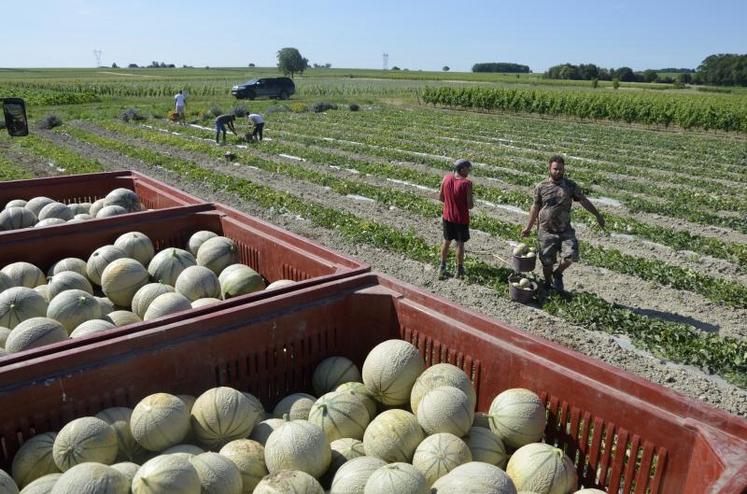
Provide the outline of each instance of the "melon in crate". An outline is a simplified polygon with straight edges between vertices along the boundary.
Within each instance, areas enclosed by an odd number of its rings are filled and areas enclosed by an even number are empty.
[[[68,204],[68,206],[74,215],[85,214],[90,214],[91,203],[87,202],[81,203],[74,203]]]
[[[489,428],[473,426],[463,438],[471,452],[473,460],[487,463],[498,466],[500,468],[505,470],[506,464],[510,455],[506,451],[505,447],[499,437]]]
[[[67,290],[71,290],[75,289],[84,291],[90,294],[93,294],[93,288],[90,282],[85,276],[73,271],[64,271],[52,277],[48,284],[48,296],[50,300],[55,298],[59,294]]]
[[[100,209],[96,214],[95,218],[105,218],[117,216],[129,213],[126,209],[116,205],[112,205],[110,206],[106,206]]]
[[[155,254],[154,246],[150,238],[141,232],[132,231],[124,234],[118,237],[114,242],[114,246],[123,250],[129,257],[138,261],[144,266],[148,266]]]
[[[2,470],[0,470],[0,491],[4,494],[17,494],[19,491],[18,487],[13,479],[9,474]]]
[[[513,388],[504,391],[497,395],[492,402],[489,410],[491,430],[497,434],[504,444],[514,448],[519,448],[527,444],[539,441],[542,437],[546,423],[546,412],[541,400],[534,392],[521,388]]]
[[[105,421],[113,428],[117,436],[118,453],[115,460],[120,462],[129,461],[139,463],[144,460],[149,452],[135,440],[130,427],[130,422],[132,414],[132,409],[125,407],[111,407],[103,410],[96,414],[96,417]]]
[[[49,494],[59,478],[62,476],[62,473],[51,473],[38,478],[27,485],[23,490],[23,494]]]
[[[133,297],[131,305],[133,314],[134,312],[139,318],[143,318],[151,302],[161,295],[167,293],[174,293],[175,291],[173,286],[162,283],[149,283],[140,288]]]
[[[8,328],[4,327],[0,327],[0,348],[4,348],[7,338],[11,332],[12,331]]]
[[[101,306],[96,298],[92,295],[84,291],[72,289],[62,292],[50,301],[47,311],[47,317],[54,319],[60,322],[68,333],[72,332],[77,326],[86,321],[101,318]]]
[[[37,217],[38,217],[43,207],[51,203],[56,202],[52,199],[44,196],[39,196],[33,198],[28,201],[24,207],[29,210]]]
[[[68,220],[68,223],[75,223],[90,220],[94,217],[89,214],[81,213],[83,214],[76,214],[72,220]]]
[[[130,307],[133,298],[136,292],[142,287],[149,283],[149,273],[141,263],[134,259],[128,258],[122,258],[115,260],[108,264],[102,273],[101,280],[102,289],[105,295],[116,305],[122,307]]]
[[[11,470],[12,476],[19,488],[22,489],[33,481],[48,474],[61,472],[55,463],[52,451],[57,432],[48,432],[35,435],[22,444],[16,453],[13,458]]]
[[[182,443],[168,448],[159,453],[163,455],[170,454],[181,454],[189,456],[189,457],[201,454],[205,452],[205,450],[199,447],[192,444],[188,444]]]
[[[251,494],[258,483],[269,473],[266,466],[264,456],[264,447],[259,443],[255,441],[247,439],[238,439],[228,443],[220,449],[219,453],[234,463],[238,469],[242,480],[242,492],[246,494]]]
[[[190,310],[192,308],[189,299],[178,293],[166,293],[159,296],[151,302],[143,317],[143,321],[147,321],[163,317],[167,315],[186,310]]]
[[[161,451],[182,442],[190,431],[190,416],[184,401],[176,396],[166,393],[155,393],[144,398],[134,407],[130,420],[130,428],[133,436],[138,443],[149,451]]]
[[[4,209],[8,209],[12,207],[24,207],[27,203],[27,201],[23,199],[14,199],[9,201],[5,204]]]
[[[192,302],[199,299],[206,298],[215,298],[221,296],[221,285],[216,274],[209,269],[203,266],[189,266],[179,276],[174,287],[177,293],[180,293]]]
[[[88,214],[92,217],[96,217],[97,213],[105,206],[105,199],[103,198],[93,202],[89,210]]]
[[[371,422],[365,431],[363,439],[364,449],[368,456],[374,456],[388,462],[410,462],[417,447],[425,437],[424,433],[416,418],[412,413],[399,409],[392,409],[381,413]]]
[[[196,256],[198,252],[200,246],[207,240],[214,237],[218,237],[218,234],[211,231],[206,230],[202,230],[195,233],[189,238],[186,248],[192,255]]]
[[[413,457],[412,464],[425,476],[428,486],[458,466],[473,460],[471,452],[467,444],[461,438],[449,433],[439,433],[427,437],[417,446]]]
[[[338,469],[347,462],[355,458],[365,456],[365,453],[362,441],[351,438],[341,438],[330,443],[331,453],[331,461],[329,467],[323,478],[327,479],[326,484],[330,483]]]
[[[0,212],[0,230],[12,230],[33,227],[38,221],[37,217],[29,210],[23,207],[11,207]]]
[[[42,295],[33,289],[25,287],[13,287],[3,291],[0,295],[0,326],[8,328],[12,330],[21,322],[35,317],[43,317],[47,315],[48,303]]]
[[[341,385],[350,382],[361,382],[361,377],[360,372],[355,364],[348,358],[341,356],[332,356],[321,361],[316,367],[312,376],[312,385],[316,393],[320,396],[337,388]]]
[[[208,298],[201,298],[194,301],[192,301],[191,306],[193,308],[198,308],[219,303],[222,301],[218,298],[214,298],[210,297]]]
[[[65,224],[66,222],[67,221],[59,218],[47,218],[36,223],[35,228],[40,228],[45,227]]]
[[[370,418],[373,419],[377,414],[378,406],[377,408],[377,403],[372,394],[362,382],[348,382],[340,385],[336,388],[336,391],[343,391],[357,396],[365,405],[369,413]]]
[[[118,471],[124,475],[127,479],[130,486],[138,470],[140,466],[133,462],[120,462],[111,465],[111,469],[112,468]]]
[[[12,330],[5,343],[5,350],[10,353],[19,352],[42,346],[67,340],[68,334],[64,327],[58,321],[45,317],[35,317],[26,320],[20,323]]]
[[[521,447],[515,451],[509,460],[506,468],[506,472],[513,482],[518,490],[524,490],[546,494],[564,494],[574,491],[577,486],[577,474],[573,462],[559,449],[544,443],[532,443]]]
[[[252,494],[284,494],[288,493],[299,494],[324,494],[324,490],[321,485],[313,476],[301,471],[295,471],[285,470],[266,476],[255,488]]]
[[[49,286],[47,285],[41,285],[37,286],[32,289],[37,292],[44,297],[44,298],[48,303],[50,299],[49,292]]]
[[[416,416],[420,425],[427,434],[434,434],[444,432],[451,433],[459,437],[463,436],[469,431],[474,417],[473,404],[461,390],[450,386],[441,386],[430,391],[423,396]]]
[[[236,465],[229,459],[216,452],[207,452],[191,457],[189,460],[197,472],[201,485],[201,494],[242,494],[242,477]]]
[[[199,247],[196,259],[198,264],[206,267],[212,270],[216,275],[220,275],[224,268],[239,262],[237,244],[232,239],[222,236],[217,236],[207,240]]]
[[[388,494],[392,493],[405,494],[430,494],[429,485],[425,477],[417,468],[410,464],[401,462],[396,462],[381,467],[372,473],[365,485],[364,494]]]
[[[375,471],[387,464],[384,460],[370,456],[362,456],[357,458],[352,459],[340,466],[335,474],[331,485],[330,494],[364,494],[365,486],[368,480]]]
[[[376,399],[384,405],[395,406],[404,404],[409,401],[411,390],[418,376],[422,373],[425,362],[415,346],[402,340],[392,339],[380,343],[369,352],[363,364],[362,373],[363,382]]]
[[[249,438],[250,439],[264,446],[271,433],[286,422],[282,419],[278,418],[269,418],[257,423],[253,429]]]
[[[259,419],[259,412],[251,405],[251,401],[242,393],[235,389],[223,386],[209,389],[197,398],[191,410],[191,417],[192,429],[199,443],[209,449],[219,449],[224,445],[234,440],[248,437],[252,429]]]
[[[465,494],[469,493],[492,494],[517,494],[517,490],[512,481],[506,473],[496,466],[481,462],[473,461],[456,467],[450,472],[437,480],[432,486],[431,494]]]
[[[225,299],[227,299],[265,289],[265,283],[261,275],[248,266],[241,264],[233,264],[226,267],[220,272],[219,281],[221,292],[221,296]]]
[[[137,315],[130,311],[122,310],[118,310],[109,313],[104,316],[105,320],[112,323],[116,327],[125,326],[130,324],[134,324],[138,323],[142,321]]]
[[[113,206],[118,206],[129,212],[135,212],[140,210],[140,199],[134,191],[126,188],[117,188],[107,194],[104,199],[104,207]]]
[[[298,282],[295,282],[297,281],[286,279],[282,279],[272,282],[266,286],[266,290],[278,289],[283,287],[292,285]]]
[[[185,268],[198,264],[195,259],[189,252],[176,248],[167,248],[157,253],[148,265],[148,271],[154,281],[174,286],[178,277]]]
[[[95,297],[99,304],[101,309],[101,318],[105,317],[112,312],[114,312],[116,308],[113,302],[107,297]]]
[[[165,494],[169,493],[190,494],[201,494],[201,488],[200,479],[196,470],[187,458],[177,455],[160,455],[145,462],[137,472],[132,482],[132,494]]]
[[[123,250],[113,246],[114,245],[105,245],[95,250],[89,257],[87,261],[86,273],[89,280],[95,284],[101,286],[101,277],[104,270],[110,263],[117,259],[126,258],[127,256]]]
[[[113,494],[129,494],[130,490],[130,483],[128,478],[124,474],[113,468],[104,464],[90,462],[76,465],[63,473],[57,481],[52,489],[51,494],[98,494],[102,493]]]
[[[113,427],[103,420],[95,417],[88,416],[75,419],[67,423],[58,433],[53,444],[53,457],[56,465],[63,473],[76,465],[88,462],[94,462],[108,465],[115,462],[118,452],[117,436]]]
[[[71,271],[79,274],[87,278],[87,262],[81,259],[74,257],[68,257],[55,262],[47,272],[48,277],[52,277],[63,272]]]
[[[476,403],[476,394],[473,386],[465,372],[459,368],[451,364],[445,363],[440,363],[432,366],[425,370],[416,380],[411,391],[410,402],[411,410],[416,415],[420,401],[426,393],[440,386],[451,386],[459,389],[467,395],[474,410]]]
[[[273,411],[274,418],[283,418],[286,414],[290,420],[307,420],[312,406],[317,401],[314,396],[304,393],[294,393],[285,397],[277,403]]]
[[[361,399],[351,393],[332,391],[321,396],[312,406],[309,412],[308,421],[320,427],[324,432],[327,438],[331,442],[337,439],[346,438],[362,439],[364,432],[370,421],[370,416],[368,410]]]
[[[46,205],[42,208],[37,216],[39,221],[41,221],[52,218],[57,218],[66,221],[73,219],[74,215],[73,211],[66,205],[58,202],[53,202]]]
[[[265,460],[269,473],[276,473],[283,470],[297,470],[302,471],[316,478],[320,477],[326,472],[331,460],[331,449],[324,433],[321,428],[305,420],[288,420],[270,435],[265,445]]]
[[[1,271],[0,272],[0,293],[5,290],[9,288],[14,287],[13,281],[7,275]]]
[[[33,288],[47,283],[46,275],[36,266],[27,262],[20,261],[9,264],[2,268],[1,272],[9,278],[13,286],[18,287],[22,287]]]

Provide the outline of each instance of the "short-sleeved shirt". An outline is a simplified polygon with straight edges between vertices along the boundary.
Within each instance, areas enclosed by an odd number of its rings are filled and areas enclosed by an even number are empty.
[[[264,123],[264,119],[260,114],[256,114],[252,113],[247,117],[255,124],[260,124]]]
[[[579,186],[571,180],[563,179],[557,183],[548,178],[535,186],[533,195],[534,199],[534,206],[540,209],[538,219],[539,229],[551,233],[560,234],[571,228],[571,207],[573,200],[578,201],[584,197]]]
[[[471,191],[472,182],[465,178],[458,178],[452,173],[445,176],[442,182],[442,189],[444,198],[443,219],[453,223],[465,225],[469,225],[469,199]]]
[[[215,125],[217,126],[221,126],[221,127],[233,121],[234,117],[232,114],[223,114],[225,115],[221,115],[215,119]]]
[[[175,95],[175,100],[177,108],[178,107],[183,107],[185,104],[185,97],[183,94],[179,93],[180,94]]]

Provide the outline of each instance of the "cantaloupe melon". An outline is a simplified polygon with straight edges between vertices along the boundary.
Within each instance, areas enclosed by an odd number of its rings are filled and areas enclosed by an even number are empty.
[[[222,302],[221,301],[221,300],[217,298],[201,298],[194,301],[192,301],[191,306],[193,308],[198,308]]]
[[[287,396],[277,403],[273,411],[273,416],[276,418],[283,418],[286,414],[290,420],[307,420],[309,415],[310,410],[316,400],[314,396],[304,393],[294,393]]]
[[[149,283],[139,289],[133,297],[131,305],[133,311],[138,317],[142,319],[146,312],[148,307],[153,300],[159,296],[166,293],[174,293],[175,291],[174,287],[161,283]]]
[[[200,479],[202,494],[242,494],[242,480],[241,475],[237,467],[232,461],[218,453],[212,452],[207,452],[191,457],[190,461],[197,472]]]
[[[342,438],[362,439],[364,432],[370,421],[370,416],[368,410],[361,399],[351,393],[333,391],[322,396],[313,404],[309,412],[308,421],[320,427],[324,432],[329,442]]]
[[[227,299],[246,294],[262,290],[265,288],[265,283],[261,275],[248,266],[241,264],[233,264],[224,268],[220,273],[219,282],[222,298]]]
[[[128,461],[116,463],[111,465],[111,469],[112,468],[122,473],[127,479],[130,486],[136,474],[140,467],[141,466],[133,462],[126,462]]]
[[[35,317],[43,317],[47,315],[48,303],[41,294],[30,288],[24,287],[13,287],[3,291],[0,295],[0,326],[8,328],[12,330],[21,322]]]
[[[269,473],[276,473],[283,470],[297,470],[305,472],[317,479],[326,472],[331,460],[331,451],[329,443],[321,428],[305,420],[287,421],[270,435],[265,445],[265,460]]]
[[[141,210],[140,199],[135,191],[125,188],[117,188],[107,194],[104,199],[104,206],[120,206],[128,212],[135,212]]]
[[[4,327],[0,327],[0,348],[4,348],[7,338],[11,332],[12,331],[8,328]]]
[[[361,374],[354,362],[347,358],[342,356],[333,356],[324,359],[317,365],[312,376],[312,385],[316,394],[320,396],[333,390],[347,382],[361,382]]]
[[[0,212],[0,230],[12,230],[24,228],[29,228],[33,226],[37,223],[38,219],[31,211],[23,207],[11,207]]]
[[[130,482],[124,474],[109,466],[98,463],[87,462],[73,466],[62,474],[53,487],[51,494],[98,494],[102,493],[113,494],[130,494]]]
[[[236,244],[232,239],[222,236],[218,236],[208,239],[200,245],[196,258],[197,264],[207,267],[213,271],[216,275],[220,275],[223,269],[238,262],[238,248]]]
[[[600,489],[589,488],[585,488],[574,492],[573,494],[606,494],[605,491],[599,490]]]
[[[83,276],[87,277],[87,263],[82,259],[74,257],[68,257],[54,263],[48,271],[48,278],[63,272],[70,271],[75,272]]]
[[[196,400],[196,396],[184,394],[180,394],[176,396],[181,399],[184,402],[187,409],[190,414],[194,404]]]
[[[429,487],[437,480],[458,466],[469,462],[473,460],[471,452],[467,444],[461,438],[449,433],[438,433],[427,437],[419,444],[415,451],[412,462],[413,466],[419,470],[425,477]]]
[[[465,372],[459,368],[451,364],[445,363],[440,363],[432,366],[425,370],[416,380],[411,391],[410,402],[412,412],[417,415],[418,407],[420,401],[426,393],[440,386],[450,386],[458,388],[465,393],[469,399],[471,404],[471,408],[474,409],[476,402],[476,394],[473,386]]]
[[[46,284],[47,280],[43,272],[36,266],[27,262],[20,261],[11,263],[3,267],[0,271],[10,279],[12,286],[21,287],[33,288],[40,285]]]
[[[88,416],[75,419],[67,423],[58,433],[53,444],[53,457],[56,465],[63,473],[76,465],[88,462],[94,462],[109,465],[115,462],[118,452],[117,436],[114,428],[102,419]]]
[[[251,406],[249,399],[236,389],[224,386],[209,389],[197,398],[191,410],[191,417],[192,429],[199,443],[209,449],[217,450],[229,442],[248,437],[252,429],[259,419],[259,412]]]
[[[373,395],[362,382],[348,382],[338,386],[335,391],[343,391],[351,393],[361,399],[368,410],[370,418],[373,419],[377,414],[378,409],[376,400],[374,399]]]
[[[117,310],[105,315],[104,318],[107,321],[112,323],[115,327],[119,327],[138,323],[142,321],[137,315],[130,311],[122,310]]]
[[[205,453],[205,450],[199,447],[192,444],[183,443],[167,448],[160,453],[164,455],[171,454],[185,454],[191,457],[200,454]]]
[[[188,241],[186,248],[193,256],[196,256],[200,246],[207,240],[214,237],[218,237],[218,234],[211,231],[204,230],[196,232],[192,235]]]
[[[530,443],[539,441],[542,437],[546,423],[546,411],[539,397],[531,391],[523,388],[512,388],[502,392],[495,397],[489,409],[490,421],[490,427],[505,444],[513,448],[518,448]]]
[[[62,473],[51,473],[38,478],[30,483],[25,487],[23,489],[23,494],[50,494],[57,481],[62,475]]]
[[[544,443],[530,443],[516,450],[508,461],[506,472],[518,490],[527,490],[543,494],[566,494],[575,490],[577,486],[577,474],[572,461],[559,449]]]
[[[68,206],[74,215],[85,214],[89,214],[90,212],[91,202],[83,202],[81,203],[74,203],[68,204]]]
[[[103,318],[112,312],[116,310],[114,303],[107,297],[95,297],[99,304],[101,309],[101,317]]]
[[[144,266],[148,266],[155,254],[155,248],[150,238],[143,233],[134,231],[123,234],[114,241],[114,246],[120,248],[126,253],[128,257],[136,260]]]
[[[50,299],[49,292],[49,287],[46,283],[45,285],[40,285],[36,287],[33,288],[33,290],[40,294],[48,303]]]
[[[94,319],[82,323],[75,328],[70,334],[70,338],[78,338],[110,329],[116,327],[111,322],[100,319]]]
[[[392,409],[381,413],[370,423],[364,434],[363,443],[367,455],[379,458],[389,463],[394,462],[410,462],[417,447],[424,440],[425,435],[415,416],[407,411],[399,409]]]
[[[138,443],[149,451],[160,451],[177,444],[181,443],[190,430],[190,416],[184,402],[176,396],[166,393],[155,393],[144,398],[134,407],[130,421],[130,428],[133,436]]]
[[[418,422],[427,434],[433,434],[447,432],[460,437],[466,434],[470,429],[474,416],[473,405],[465,394],[460,389],[449,386],[440,386],[426,393],[420,402],[417,414]]]
[[[192,308],[189,299],[178,293],[165,293],[155,298],[149,305],[143,317],[144,322],[162,317],[167,315],[186,310],[190,310]]]
[[[221,286],[217,276],[209,269],[203,266],[190,266],[182,271],[176,281],[175,288],[176,292],[183,295],[192,302],[202,298],[215,298],[221,296]]]
[[[23,199],[14,199],[9,201],[5,204],[4,209],[8,209],[12,207],[24,207],[27,203],[27,201]]]
[[[98,211],[95,218],[106,218],[110,217],[117,216],[128,213],[128,212],[125,208],[115,205],[110,206],[105,206]]]
[[[35,228],[41,228],[45,227],[59,225],[64,224],[67,222],[65,220],[58,218],[47,218],[36,223],[34,227]]]
[[[517,494],[516,488],[507,474],[496,466],[481,462],[473,461],[456,467],[452,471],[440,478],[432,485],[431,494]]]
[[[13,282],[6,274],[1,271],[0,272],[0,293],[5,290],[14,286]]]
[[[93,219],[93,215],[92,217],[91,215],[86,213],[81,213],[83,214],[76,214],[72,220],[68,220],[67,223],[75,223],[89,220]]]
[[[106,199],[102,198],[93,202],[90,208],[89,209],[89,213],[88,213],[90,216],[95,218],[98,213],[105,205],[105,200]]]
[[[269,418],[257,423],[253,429],[249,438],[250,439],[264,446],[271,433],[286,422],[282,419],[278,418]]]
[[[149,274],[143,265],[136,260],[129,258],[121,258],[113,261],[102,271],[101,282],[102,289],[105,295],[116,305],[122,307],[130,307],[133,297],[138,290],[149,282]]]
[[[101,317],[101,307],[97,299],[92,295],[81,290],[72,289],[74,290],[67,290],[59,294],[50,301],[47,311],[47,317],[57,320],[61,323],[68,333],[72,332],[77,326],[86,321],[93,319],[97,319]]]
[[[148,271],[153,281],[163,283],[169,285],[174,286],[178,277],[185,268],[198,264],[195,259],[189,252],[176,248],[167,248],[157,253],[148,265]]]
[[[333,479],[330,490],[330,494],[364,494],[365,485],[372,474],[380,468],[386,465],[386,462],[382,459],[370,456],[364,456],[352,459],[341,466],[337,471]]]
[[[132,414],[132,409],[125,407],[111,407],[97,412],[96,417],[103,420],[113,428],[117,436],[118,453],[115,461],[120,462],[134,462],[139,464],[146,458],[148,451],[139,444],[135,439],[130,428],[130,422]]]
[[[376,399],[385,405],[394,406],[405,404],[409,401],[411,389],[424,367],[424,361],[417,348],[405,341],[393,339],[381,343],[372,349],[365,359],[362,370],[362,376],[363,382]]]
[[[477,411],[473,420],[473,427],[481,427],[490,429],[490,418],[489,414],[485,412],[481,412]]]
[[[429,486],[424,475],[416,468],[411,464],[400,462],[396,462],[383,466],[373,472],[366,483],[364,490],[364,494],[388,494],[392,493],[405,494],[429,494]]]
[[[38,196],[29,200],[24,207],[29,210],[37,217],[38,217],[43,207],[51,203],[56,202],[52,199],[44,196]]]
[[[18,494],[19,490],[15,482],[11,477],[11,476],[4,471],[0,469],[0,492],[4,494]]]
[[[140,467],[132,482],[132,494],[201,494],[201,488],[200,479],[195,469],[187,458],[172,454],[173,455],[161,455],[149,460]]]
[[[242,480],[242,492],[246,494],[251,494],[262,478],[269,474],[264,459],[264,447],[258,442],[246,439],[238,439],[228,443],[220,449],[219,453],[234,463],[238,469]]]
[[[260,400],[255,396],[250,393],[246,392],[242,392],[249,402],[249,405],[252,410],[256,411],[258,419],[257,422],[264,420],[269,417],[269,416]]]
[[[35,317],[24,321],[18,324],[12,331],[8,337],[5,344],[5,349],[10,353],[19,352],[67,340],[68,336],[67,332],[63,326],[58,321],[44,317]]]
[[[258,484],[253,492],[255,494],[324,494],[323,488],[315,478],[301,471],[291,471],[285,470],[267,476]]]
[[[52,451],[57,432],[48,432],[35,435],[32,437],[21,446],[14,456],[11,469],[12,476],[19,488],[23,489],[25,487],[33,481],[50,473],[59,473],[60,471],[54,461]]]
[[[331,454],[331,460],[330,465],[323,478],[323,484],[329,485],[340,467],[347,462],[355,458],[365,456],[365,453],[362,441],[351,438],[343,438],[330,442]]]
[[[474,461],[479,461],[495,465],[504,470],[509,457],[504,445],[498,436],[488,428],[482,427],[472,427],[463,439],[471,451],[472,457]]]
[[[267,285],[265,289],[268,290],[277,289],[292,285],[298,282],[295,282],[297,281],[286,279],[282,279],[271,282]]]
[[[52,218],[56,218],[67,221],[74,217],[74,213],[67,205],[57,202],[53,202],[46,205],[42,208],[37,216],[38,220],[41,221]]]
[[[93,288],[90,282],[85,276],[73,271],[64,271],[52,277],[48,284],[48,295],[50,300],[52,299],[64,291],[75,289],[84,291],[90,294],[93,294]]]
[[[101,284],[101,276],[107,265],[117,259],[126,258],[127,256],[123,250],[113,246],[114,245],[106,245],[95,250],[89,257],[87,261],[86,274],[89,280],[93,283],[100,286]]]

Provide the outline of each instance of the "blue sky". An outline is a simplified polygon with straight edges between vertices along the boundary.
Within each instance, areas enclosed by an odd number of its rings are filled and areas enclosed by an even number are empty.
[[[389,66],[436,71],[446,64],[454,70],[468,71],[475,62],[512,62],[526,64],[537,73],[556,63],[593,63],[605,67],[630,66],[636,70],[667,67],[696,67],[706,56],[716,53],[747,53],[747,0],[675,1],[575,0],[477,1],[397,1],[273,0],[259,1],[61,0],[6,0],[3,11],[5,49],[0,57],[0,67],[90,67],[95,65],[94,49],[101,49],[103,65],[147,64],[154,60],[180,65],[207,66],[246,66],[250,61],[260,66],[276,65],[275,52],[286,46],[297,47],[311,63],[330,63],[335,67],[381,68],[383,52],[389,53]],[[18,20],[9,24],[9,14]]]

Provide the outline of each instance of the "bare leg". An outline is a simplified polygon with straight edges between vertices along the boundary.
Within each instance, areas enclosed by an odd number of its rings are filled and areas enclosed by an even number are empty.
[[[560,263],[555,271],[556,274],[561,275],[573,262],[573,261],[569,259],[565,259],[560,262]]]
[[[456,244],[456,260],[457,268],[463,267],[464,257],[464,251],[465,249],[464,242],[457,241]]]
[[[440,255],[441,263],[441,267],[445,267],[448,256],[448,252],[451,244],[451,240],[445,240],[442,242]]]

